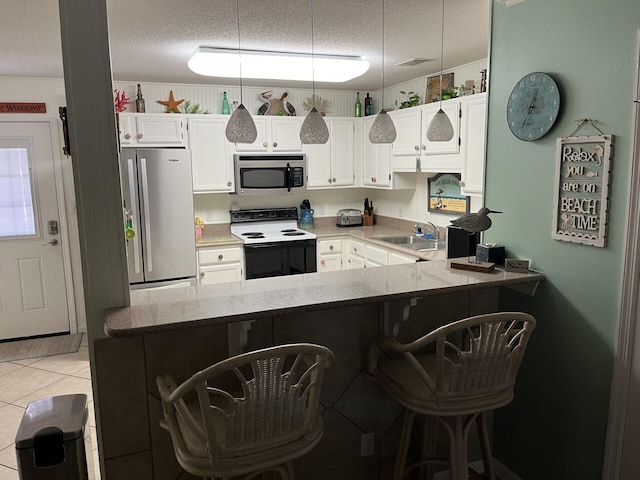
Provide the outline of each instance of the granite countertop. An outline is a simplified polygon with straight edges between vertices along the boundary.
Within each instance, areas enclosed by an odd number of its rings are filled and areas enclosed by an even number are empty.
[[[319,240],[327,237],[344,236],[348,236],[352,238],[366,240],[391,250],[425,260],[440,260],[445,258],[445,244],[443,240],[437,250],[419,253],[419,252],[386,242],[376,240],[377,237],[385,236],[404,235],[412,235],[410,230],[398,228],[397,226],[381,225],[353,227],[337,227],[335,224],[331,225],[326,222],[317,222],[320,224],[311,231],[316,234]],[[212,233],[203,235],[203,237],[196,239],[196,246],[199,248],[229,246],[242,246],[244,242],[229,233]]]
[[[544,276],[539,272],[517,273],[507,272],[499,268],[490,273],[483,273],[452,269],[447,260],[440,260],[399,265],[377,267],[373,269],[358,269],[269,278],[212,285],[206,285],[150,291],[131,291],[131,306],[108,309],[104,331],[110,336],[119,337],[197,327],[215,323],[222,323],[260,318],[285,313],[292,313],[415,297],[419,297],[466,290],[500,286],[509,286],[531,294]]]

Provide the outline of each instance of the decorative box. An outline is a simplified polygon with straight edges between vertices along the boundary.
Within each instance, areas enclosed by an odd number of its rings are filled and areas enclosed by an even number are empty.
[[[476,250],[476,257],[477,261],[488,262],[494,263],[500,265],[504,264],[505,258],[505,247],[503,246],[491,243],[492,244],[478,244]]]

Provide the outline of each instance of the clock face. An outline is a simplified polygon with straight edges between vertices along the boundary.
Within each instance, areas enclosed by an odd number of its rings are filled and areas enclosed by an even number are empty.
[[[542,137],[551,129],[557,118],[560,106],[560,95],[556,82],[547,73],[535,72],[526,75],[517,82],[510,95],[507,105],[507,122],[512,133],[521,140],[530,141],[536,140]]]

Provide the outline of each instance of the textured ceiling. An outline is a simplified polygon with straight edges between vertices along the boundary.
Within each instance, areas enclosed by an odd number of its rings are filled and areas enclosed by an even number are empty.
[[[115,81],[203,84],[236,84],[233,80],[199,76],[189,71],[185,63],[198,46],[238,48],[236,0],[107,0],[113,76]],[[2,45],[0,52],[0,76],[62,77],[62,67],[58,4],[57,0],[0,0],[3,14],[0,18]],[[317,84],[318,88],[358,90],[373,90],[381,86],[382,20],[382,1],[358,0],[314,0],[315,53],[363,55],[371,62],[371,68],[365,75],[344,84]],[[391,85],[440,71],[440,24],[442,4],[440,0],[385,0],[384,33],[385,65],[385,85]],[[239,0],[241,48],[311,52],[311,3],[291,0]],[[444,69],[486,58],[488,50],[489,0],[445,0]],[[252,81],[245,85],[280,87],[303,87],[305,82]],[[395,64],[415,57],[422,57],[434,60],[414,67],[396,67]]]

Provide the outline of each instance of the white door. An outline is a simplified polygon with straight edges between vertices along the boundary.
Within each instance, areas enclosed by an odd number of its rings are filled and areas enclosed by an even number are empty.
[[[70,331],[70,327],[63,255],[61,245],[60,224],[51,128],[48,122],[24,123],[2,123],[0,129],[0,340]]]

